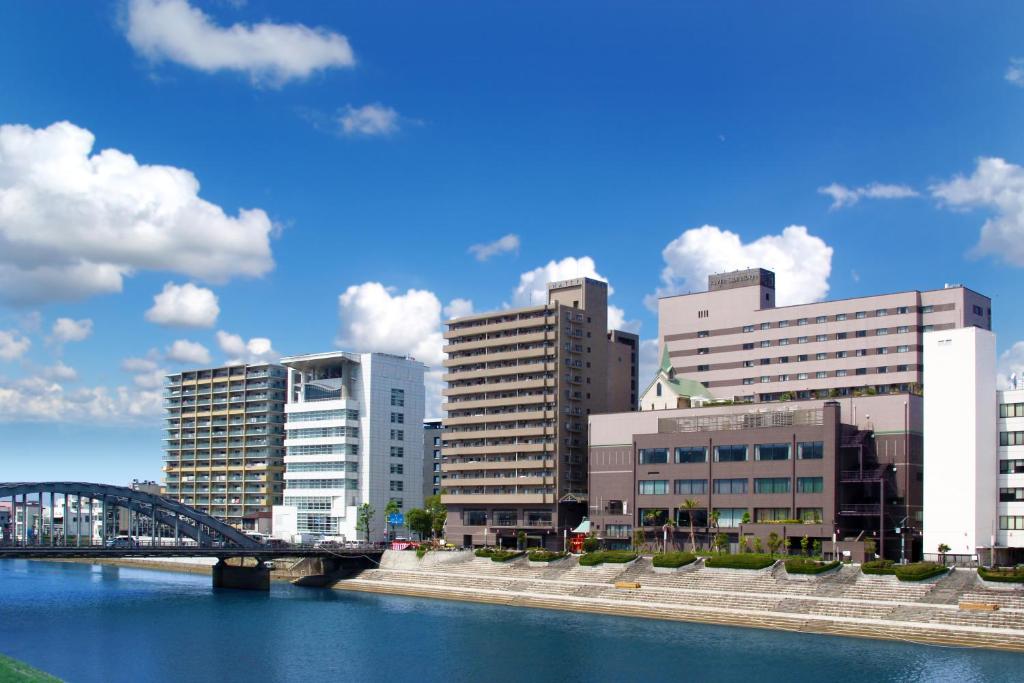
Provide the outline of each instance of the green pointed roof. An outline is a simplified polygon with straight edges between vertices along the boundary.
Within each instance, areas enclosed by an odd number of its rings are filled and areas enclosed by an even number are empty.
[[[664,346],[660,366],[656,375],[640,395],[644,396],[659,379],[666,387],[678,396],[690,398],[698,397],[713,401],[714,398],[704,385],[699,381],[676,376],[674,368],[672,364],[667,346]]]

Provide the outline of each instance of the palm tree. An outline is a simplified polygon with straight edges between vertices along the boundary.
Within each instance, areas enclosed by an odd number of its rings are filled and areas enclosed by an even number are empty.
[[[946,563],[946,555],[951,549],[948,545],[944,543],[940,543],[937,549],[941,556],[943,567]]]
[[[698,508],[699,504],[698,502],[692,499],[686,499],[683,503],[683,508],[688,511],[689,525],[689,533],[691,545],[691,551],[696,551],[695,537],[694,522],[693,518],[694,516],[693,512]]]

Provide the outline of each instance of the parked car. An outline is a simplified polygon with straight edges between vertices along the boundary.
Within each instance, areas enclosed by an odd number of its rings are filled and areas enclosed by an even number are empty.
[[[138,547],[138,543],[133,538],[126,536],[120,536],[107,540],[106,548],[134,548]]]
[[[264,543],[267,547],[274,548],[288,548],[291,544],[286,541],[282,539],[276,538],[268,538]]]

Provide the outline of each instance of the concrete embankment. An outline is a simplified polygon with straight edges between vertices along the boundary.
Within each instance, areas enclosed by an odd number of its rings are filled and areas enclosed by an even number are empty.
[[[336,583],[334,589],[615,615],[883,639],[936,645],[990,648],[1024,652],[1024,591],[989,591],[969,569],[927,582],[903,583],[892,577],[864,576],[855,565],[813,580],[789,578],[781,566],[761,572],[692,570],[656,574],[646,558],[627,565],[582,567],[572,557],[538,569],[522,559],[498,564],[466,552],[432,553],[418,561],[414,553],[385,553],[380,567]],[[972,601],[998,606],[990,612],[963,611],[959,603]],[[616,589],[616,581],[641,584],[639,589]]]

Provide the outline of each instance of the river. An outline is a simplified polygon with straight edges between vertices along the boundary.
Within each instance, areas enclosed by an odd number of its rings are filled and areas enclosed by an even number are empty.
[[[0,652],[71,682],[138,682],[387,681],[529,681],[533,683],[584,681],[750,681],[754,680],[889,681],[1013,681],[1024,677],[1024,655],[750,629],[299,588],[276,583],[269,594],[213,589],[207,576],[79,564],[0,560]]]

